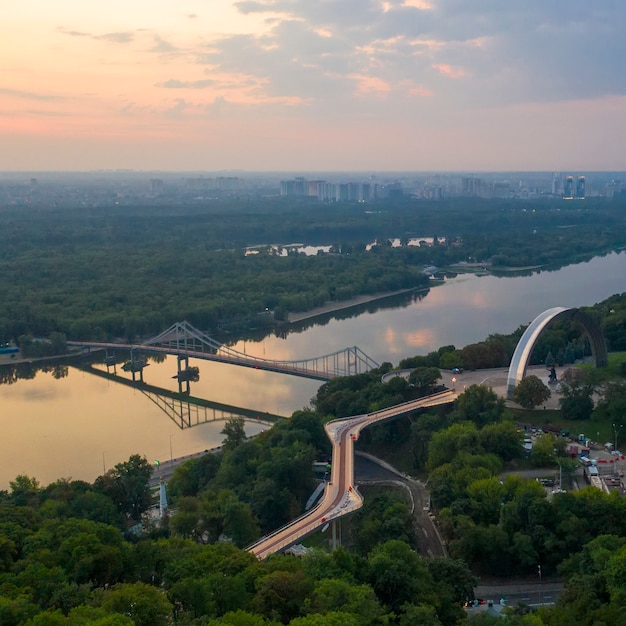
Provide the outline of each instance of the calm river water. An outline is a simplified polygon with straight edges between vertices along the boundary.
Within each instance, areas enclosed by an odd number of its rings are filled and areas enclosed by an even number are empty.
[[[273,335],[257,342],[239,342],[233,347],[246,353],[274,359],[293,359],[324,355],[355,344],[379,363],[387,361],[397,364],[401,358],[426,353],[448,343],[459,347],[483,339],[491,333],[509,333],[551,306],[588,306],[617,293],[626,292],[626,253],[614,253],[555,271],[542,271],[529,276],[500,278],[492,276],[460,275],[434,288],[418,299],[405,298],[401,305],[395,299],[351,317],[321,320],[282,339]],[[10,385],[0,385],[0,419],[3,435],[0,441],[0,490],[22,472],[46,484],[61,477],[92,481],[106,469],[138,452],[151,460],[181,456],[220,444],[223,422],[204,423],[182,431],[154,402],[139,390],[68,367],[68,376],[56,380],[51,374],[39,373],[33,380],[20,380]],[[192,384],[192,395],[226,404],[286,415],[309,404],[320,382],[233,366],[195,361],[200,368],[200,381]],[[163,364],[152,363],[145,371],[145,382],[175,391],[176,360],[168,358]],[[251,422],[247,428],[250,435],[264,426]]]

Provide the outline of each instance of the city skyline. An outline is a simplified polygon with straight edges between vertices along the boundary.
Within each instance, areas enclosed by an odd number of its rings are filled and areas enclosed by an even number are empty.
[[[127,168],[139,170],[360,171],[577,171],[626,170],[626,159],[621,148],[626,136],[622,118],[626,107],[626,80],[620,66],[626,47],[622,34],[626,19],[626,5],[612,1],[596,5],[582,0],[484,2],[465,0],[353,0],[313,3],[302,0],[182,1],[178,3],[113,0],[105,5],[88,5],[71,0],[53,4],[34,0],[4,7],[2,25],[4,48],[0,86],[0,136],[3,146],[0,171],[72,171]]]

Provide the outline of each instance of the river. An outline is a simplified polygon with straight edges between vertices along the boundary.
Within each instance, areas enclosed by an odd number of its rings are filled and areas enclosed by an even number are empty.
[[[527,276],[507,277],[459,275],[419,296],[414,295],[340,312],[343,319],[321,318],[283,337],[269,336],[259,341],[241,341],[232,346],[245,353],[272,359],[295,359],[321,355],[355,344],[376,361],[397,364],[401,358],[426,353],[449,343],[459,347],[483,339],[492,333],[509,333],[552,306],[578,307],[593,304],[626,289],[626,253],[614,253],[554,271],[540,271]],[[100,473],[137,452],[152,460],[163,460],[214,447],[220,443],[223,422],[204,423],[182,430],[148,397],[139,390],[98,377],[70,366],[65,377],[57,379],[50,373],[39,372],[34,378],[0,386],[0,417],[3,433],[0,443],[0,489],[4,489],[17,474],[27,474],[46,484],[60,477],[93,481]],[[195,362],[200,368],[200,381],[191,385],[194,396],[258,411],[287,415],[309,404],[320,382],[217,363]],[[151,363],[145,371],[145,382],[175,391],[176,359],[169,358],[163,363]],[[251,420],[246,429],[252,435],[266,426]]]

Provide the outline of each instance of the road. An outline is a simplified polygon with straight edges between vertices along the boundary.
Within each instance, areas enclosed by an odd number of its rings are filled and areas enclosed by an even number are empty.
[[[491,368],[493,369],[470,370],[464,370],[460,373],[454,373],[449,370],[441,370],[441,381],[448,388],[461,393],[468,387],[472,385],[484,385],[488,387],[501,398],[505,399],[507,406],[520,408],[517,404],[507,399],[507,384],[508,368]],[[552,394],[543,407],[549,409],[560,409],[559,400],[561,396],[558,385],[549,385],[548,380],[549,373],[544,365],[538,366],[528,366],[527,375],[534,375],[538,377],[550,388]],[[401,376],[407,379],[414,369],[394,370],[383,376],[383,383],[395,376]],[[557,379],[561,380],[563,373],[570,366],[556,367]]]
[[[419,409],[454,402],[459,395],[453,389],[368,414],[333,420],[325,425],[325,430],[333,446],[333,462],[330,479],[320,503],[312,510],[262,539],[248,548],[258,559],[263,559],[290,546],[331,522],[360,508],[363,504],[363,500],[354,485],[354,443],[363,429],[373,424]]]
[[[363,452],[356,452],[355,465],[356,481],[357,485],[378,484],[387,484],[406,489],[410,496],[412,504],[412,511],[415,522],[416,530],[415,536],[417,549],[420,554],[427,557],[440,557],[447,556],[446,548],[435,522],[434,516],[430,512],[430,495],[423,483],[419,480],[413,479],[403,474],[382,460]]]
[[[485,584],[481,583],[474,590],[475,597],[486,601],[493,600],[496,604],[502,597],[508,606],[515,606],[520,603],[530,606],[551,605],[555,603],[565,587],[564,582],[557,580],[545,580],[540,582],[538,578],[532,581],[501,582],[495,581]]]

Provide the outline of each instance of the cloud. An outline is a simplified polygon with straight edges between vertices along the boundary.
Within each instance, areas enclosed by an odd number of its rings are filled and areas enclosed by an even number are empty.
[[[162,83],[158,83],[157,86],[172,89],[203,89],[210,86],[214,85],[215,81],[211,79],[198,80],[194,81],[183,81],[175,79],[170,79]]]
[[[21,98],[35,100],[47,101],[51,101],[64,100],[64,97],[50,94],[19,90],[4,88],[0,88],[0,94],[5,95]]]
[[[442,63],[438,64],[435,64],[432,66],[442,74],[451,78],[458,78],[465,75],[464,71],[460,69],[455,69],[447,64]]]
[[[110,41],[117,43],[130,43],[134,38],[134,34],[130,32],[118,32],[114,33],[108,33],[94,38]]]
[[[237,35],[216,40],[209,56],[218,69],[263,77],[268,94],[294,95],[320,100],[352,94],[351,75],[367,76],[371,82],[382,81],[393,90],[410,79],[425,90],[450,102],[454,99],[465,106],[506,105],[518,102],[562,101],[626,93],[626,74],[622,70],[622,59],[626,57],[626,38],[622,36],[626,23],[626,3],[590,3],[586,0],[480,0],[388,0],[384,4],[378,0],[345,0],[340,3],[303,0],[242,0],[234,5],[243,14],[272,14],[271,29],[262,35]]]
[[[57,31],[69,36],[76,37],[83,37],[95,40],[101,40],[124,44],[132,42],[134,39],[134,33],[130,31],[116,32],[101,34],[94,34],[92,33],[74,30],[69,30],[58,26]]]
[[[182,50],[176,46],[158,35],[154,35],[153,40],[153,44],[151,48],[151,52],[164,53],[166,54],[171,53],[178,53]]]

